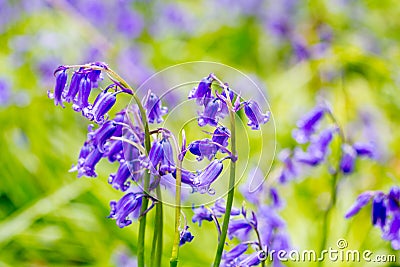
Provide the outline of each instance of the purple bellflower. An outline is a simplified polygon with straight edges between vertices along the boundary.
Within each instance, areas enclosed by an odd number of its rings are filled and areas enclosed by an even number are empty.
[[[195,177],[194,176],[193,183],[194,189],[202,194],[208,192],[212,183],[218,178],[221,173],[223,169],[223,164],[221,160],[216,159],[211,162],[210,163],[202,172]]]
[[[248,125],[249,126],[254,130],[258,130],[259,129],[261,124],[264,124],[268,122],[270,118],[270,112],[265,113],[264,115],[256,101],[251,100],[244,103],[244,109],[245,113],[249,120]]]
[[[212,210],[211,210],[203,205],[202,206],[195,208],[196,207],[192,206],[193,213],[194,211],[194,215],[192,218],[192,222],[194,223],[198,222],[199,226],[201,226],[203,220],[210,221],[214,220],[213,219],[213,215]]]
[[[146,111],[148,118],[149,123],[160,123],[163,121],[162,116],[168,113],[168,108],[166,107],[162,107],[162,104],[160,99],[153,93],[149,92],[144,102],[144,107]]]
[[[345,174],[349,174],[353,172],[356,158],[357,157],[357,153],[355,149],[350,145],[346,144],[343,144],[342,147],[342,156],[340,164],[340,168],[343,173]]]
[[[191,242],[192,241],[194,237],[188,230],[189,226],[186,225],[184,229],[180,232],[180,241],[179,246],[181,246],[188,242]]]
[[[355,203],[349,209],[345,216],[346,219],[353,217],[355,215],[364,207],[370,202],[372,201],[372,224],[379,227],[382,232],[382,237],[387,240],[391,241],[392,248],[396,250],[400,250],[400,186],[393,186],[390,190],[388,194],[378,191],[368,191],[363,193],[359,195]]]
[[[301,144],[303,144],[309,141],[312,134],[315,133],[316,129],[315,129],[320,121],[322,120],[324,115],[327,109],[321,106],[317,106],[309,112],[300,119],[297,123],[297,127],[299,128],[293,131],[293,136],[296,141]]]
[[[49,90],[48,93],[49,98],[54,99],[54,103],[57,107],[58,104],[64,108],[65,107],[63,103],[62,95],[66,86],[68,77],[67,74],[67,70],[68,69],[59,67],[56,71],[55,73],[57,78],[56,79],[56,84],[54,89],[54,93],[51,93]]]
[[[110,203],[111,211],[109,217],[116,220],[117,225],[121,228],[126,227],[132,223],[131,217],[137,219],[139,216],[142,202],[143,194],[136,193],[130,192],[125,195],[118,201],[111,201]]]
[[[200,127],[203,127],[208,124],[208,125],[213,126],[217,126],[218,122],[218,114],[220,110],[220,102],[221,102],[218,98],[214,98],[214,99],[208,101],[203,112],[199,114],[198,123]]]
[[[222,261],[223,259],[225,263],[230,263],[234,261],[239,257],[244,254],[247,250],[249,245],[245,243],[240,243],[228,252],[224,252],[222,256]]]
[[[190,93],[188,97],[190,99],[196,99],[196,101],[198,105],[202,105],[205,103],[205,99],[209,99],[211,96],[211,86],[214,80],[211,73],[209,76],[202,79],[196,88],[193,89]]]
[[[126,191],[129,187],[131,182],[127,180],[131,177],[131,172],[128,163],[123,160],[122,160],[119,167],[117,172],[113,174],[111,174],[108,181],[111,186],[117,190]]]

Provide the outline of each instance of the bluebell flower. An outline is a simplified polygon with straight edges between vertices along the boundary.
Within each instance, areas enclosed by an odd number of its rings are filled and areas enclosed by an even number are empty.
[[[54,89],[54,93],[52,93],[48,92],[48,94],[49,98],[53,99],[54,97],[54,103],[57,107],[58,104],[64,108],[63,99],[62,100],[62,95],[67,84],[67,80],[68,76],[67,73],[67,69],[60,66],[56,71],[56,84]]]
[[[347,212],[345,216],[346,220],[347,219],[353,216],[359,212],[363,207],[369,203],[374,196],[374,192],[370,191],[368,191],[359,195],[356,201],[352,206]]]
[[[172,147],[168,139],[165,136],[162,140],[154,142],[149,153],[150,169],[154,175],[159,173],[162,175],[168,172],[172,172],[175,170],[175,166]]]
[[[210,163],[201,173],[194,177],[193,181],[193,185],[194,189],[202,194],[208,192],[212,183],[218,178],[221,173],[223,169],[223,164],[220,160],[216,159],[211,162]]]
[[[146,115],[147,113],[149,123],[160,123],[163,121],[162,116],[168,113],[168,108],[166,107],[162,107],[162,104],[160,99],[153,93],[149,92],[144,102],[144,107],[146,110]]]
[[[102,75],[102,71],[99,69],[89,69],[87,72],[87,77],[90,81],[91,85],[91,88],[97,88],[98,86],[98,82],[103,79]],[[107,69],[109,67],[103,62],[94,62],[89,65],[96,67],[99,67],[103,69]]]
[[[244,110],[246,115],[249,120],[248,125],[249,126],[254,130],[258,130],[259,129],[261,124],[264,124],[268,122],[270,118],[270,112],[268,111],[267,113],[263,114],[257,102],[250,100],[251,101],[246,101],[244,104]]]
[[[338,130],[335,128],[327,128],[322,131],[316,136],[312,136],[311,140],[306,152],[303,152],[300,148],[296,148],[294,153],[294,157],[296,161],[309,165],[314,166],[318,165],[323,162],[326,157],[328,150],[329,145],[333,138],[333,134]]]
[[[322,120],[325,113],[327,109],[321,106],[317,106],[314,108],[302,117],[297,123],[297,127],[299,128],[293,131],[293,136],[296,141],[301,144],[303,144],[309,141],[312,134],[314,134],[316,130],[318,123]]]
[[[123,156],[123,145],[122,141],[118,140],[116,140],[112,142],[111,143],[108,147],[106,154],[107,157],[109,162],[114,162],[122,158]]]
[[[67,92],[65,96],[65,101],[71,103],[69,102],[73,102],[75,98],[78,93],[80,84],[82,78],[84,78],[84,74],[79,71],[75,71],[73,75],[72,76],[71,81],[69,86],[69,90]]]
[[[180,233],[180,241],[179,246],[181,246],[188,242],[191,242],[192,241],[194,237],[188,230],[188,228],[190,227],[186,226],[185,227]]]
[[[209,76],[202,79],[196,88],[193,89],[189,94],[188,98],[191,99],[196,99],[197,104],[199,105],[203,105],[205,101],[205,99],[209,99],[211,96],[211,86],[214,79],[212,78],[212,74],[209,75]]]
[[[77,168],[78,172],[78,178],[79,178],[85,175],[85,176],[90,177],[97,177],[97,175],[95,171],[95,168],[97,164],[101,159],[103,157],[103,153],[98,150],[100,149],[95,148],[82,160],[81,158],[81,161],[77,166],[72,168],[70,171],[75,171]]]
[[[211,208],[213,212],[216,217],[219,217],[225,214],[226,212],[226,208],[225,201],[223,198],[219,198]],[[241,210],[237,208],[233,207],[231,209],[231,216],[236,216],[241,214]]]
[[[125,160],[122,160],[119,167],[117,172],[113,174],[110,174],[108,181],[111,186],[117,190],[125,191],[129,188],[130,184],[129,178],[131,178],[131,171],[128,164]]]
[[[191,153],[197,156],[197,160],[200,161],[205,157],[211,160],[213,159],[218,151],[218,147],[214,144],[212,142],[210,139],[204,139],[200,140],[196,140],[189,144],[188,148]]]
[[[143,194],[130,192],[126,194],[118,201],[111,201],[110,203],[111,211],[109,217],[116,220],[117,225],[121,228],[125,227],[131,224],[133,219],[137,219],[139,216],[142,202]]]
[[[224,264],[226,265],[231,263],[231,262],[235,260],[246,252],[249,246],[247,243],[240,243],[228,252],[224,252],[222,256],[222,260],[224,260]]]
[[[372,143],[365,143],[357,142],[353,144],[353,148],[354,148],[358,156],[364,156],[372,159],[375,158],[375,151],[376,149]]]
[[[74,101],[73,109],[76,111],[83,111],[83,113],[88,106],[89,108],[89,98],[92,87],[91,86],[91,82],[89,78],[88,78],[86,74],[85,77],[82,78],[79,85],[79,89],[78,96],[76,101]]]
[[[385,202],[385,195],[382,193],[378,193],[374,198],[373,202],[372,211],[372,221],[373,225],[375,225],[379,224],[382,229],[383,229],[384,225],[385,227],[387,215],[387,210]]]
[[[211,140],[216,143],[220,144],[221,146],[226,147],[228,146],[228,141],[230,137],[230,132],[228,128],[222,126],[218,126],[213,133],[212,138]]]
[[[91,120],[93,120],[98,124],[102,124],[105,120],[105,116],[108,111],[115,105],[116,101],[116,95],[120,92],[109,92],[105,91],[100,94],[97,97],[94,103],[92,108],[86,113],[86,117]]]
[[[194,185],[193,185],[196,174],[193,173],[185,169],[181,169],[181,179],[182,183],[189,185],[194,189]],[[176,180],[176,168],[172,173],[173,176]]]
[[[342,147],[342,157],[340,163],[340,167],[341,171],[345,174],[349,174],[353,172],[355,164],[356,156],[357,158],[357,153],[354,148],[350,145],[346,144],[343,144]]]
[[[213,99],[208,101],[203,112],[199,114],[198,123],[200,127],[202,127],[208,124],[208,125],[213,126],[217,126],[218,122],[218,114],[220,110],[220,101],[217,97]]]
[[[199,226],[201,226],[203,220],[210,221],[214,220],[213,219],[213,214],[211,210],[207,208],[203,205],[200,205],[202,206],[195,208],[193,205],[192,208],[194,214],[192,218],[192,222],[194,223],[198,222]]]
[[[250,232],[253,228],[249,221],[245,219],[240,219],[236,220],[233,220],[229,223],[228,228],[228,235],[231,240],[233,237],[237,237],[239,240],[243,241],[247,241],[249,236]]]
[[[113,136],[118,126],[113,120],[109,120],[101,126],[95,131],[88,134],[89,138],[94,140],[93,141],[94,145],[98,148],[101,153],[105,153],[105,145],[108,140]]]
[[[378,191],[368,191],[363,193],[359,195],[355,203],[351,207],[348,211],[344,217],[348,219],[356,214],[365,206],[372,200],[372,224],[379,227],[382,232],[382,238],[391,241],[392,248],[396,250],[400,250],[400,186],[393,186],[390,190],[388,194]]]

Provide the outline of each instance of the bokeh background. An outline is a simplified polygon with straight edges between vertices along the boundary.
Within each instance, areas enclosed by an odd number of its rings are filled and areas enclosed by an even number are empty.
[[[348,137],[353,140],[375,140],[380,157],[376,161],[358,160],[355,173],[341,179],[337,205],[332,214],[332,225],[328,245],[335,247],[338,238],[346,238],[351,249],[368,249],[378,254],[396,254],[387,241],[382,240],[378,229],[371,226],[369,206],[352,220],[345,220],[344,215],[359,193],[368,190],[382,190],[387,192],[392,185],[399,184],[400,170],[400,135],[399,131],[400,93],[400,6],[396,0],[369,1],[337,0],[235,0],[167,1],[127,0],[111,1],[83,0],[0,0],[0,266],[120,266],[121,257],[135,257],[138,224],[119,230],[114,221],[107,219],[110,199],[119,199],[122,195],[107,184],[108,173],[116,171],[117,165],[99,164],[97,179],[78,178],[67,170],[76,162],[80,147],[85,139],[88,122],[71,109],[55,107],[46,93],[54,87],[53,71],[58,65],[104,61],[136,88],[153,74],[169,66],[189,61],[203,60],[219,62],[236,68],[250,76],[265,93],[274,116],[277,151],[296,145],[291,134],[298,119],[322,98],[328,101]],[[321,218],[329,200],[330,176],[325,165],[308,171],[302,178],[277,188],[286,204],[280,214],[286,220],[292,246],[301,249],[319,249]],[[209,266],[212,261],[218,238],[212,223],[199,227],[189,224],[196,239],[180,249],[181,266]],[[170,254],[172,230],[172,210],[165,209],[165,245],[163,261],[166,265]],[[273,184],[281,164],[274,160],[269,178]],[[331,266],[363,266],[364,263],[338,263]],[[312,264],[288,262],[287,266],[308,266]],[[268,171],[270,163],[260,163],[261,169]],[[202,70],[198,74],[198,81],[209,73]],[[235,204],[241,205],[243,197],[238,194]],[[378,266],[400,266],[389,262]],[[151,246],[151,225],[147,245]],[[188,208],[187,215],[190,221],[191,212]],[[252,145],[259,145],[254,138]],[[272,143],[275,135],[270,133]]]

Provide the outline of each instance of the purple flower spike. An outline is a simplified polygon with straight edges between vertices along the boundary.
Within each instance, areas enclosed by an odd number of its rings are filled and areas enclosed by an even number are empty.
[[[180,233],[180,242],[179,246],[181,246],[188,242],[191,242],[192,241],[194,237],[188,230],[189,226],[185,226],[185,227]]]
[[[212,77],[211,73],[208,77],[202,79],[196,89],[195,87],[190,93],[188,97],[190,99],[196,99],[197,104],[199,105],[203,105],[206,99],[210,98],[211,94],[211,85],[214,80]]]
[[[326,111],[324,107],[318,106],[317,106],[300,119],[297,123],[297,127],[299,128],[293,131],[293,136],[296,141],[301,144],[303,144],[309,141],[311,136],[315,131],[315,128],[319,122],[320,122],[324,115]]]
[[[222,146],[227,147],[228,145],[228,141],[230,137],[230,132],[226,127],[220,126],[221,127],[217,127],[213,134],[212,139],[212,141],[221,145]]]
[[[147,97],[144,104],[149,121],[149,123],[160,123],[163,121],[162,116],[168,113],[168,108],[166,107],[162,107],[161,100],[155,94],[150,92]]]
[[[200,127],[202,127],[206,125],[217,126],[218,122],[217,116],[220,108],[220,100],[217,98],[214,99],[209,101],[208,102],[203,113],[201,113],[198,119],[198,123]]]
[[[118,202],[114,201],[110,202],[111,211],[108,218],[116,219],[117,225],[121,228],[125,227],[131,224],[133,222],[128,218],[131,214],[133,218],[138,218],[141,206],[143,195],[137,194],[131,192],[123,196]]]
[[[384,201],[385,199],[385,197],[383,193],[378,194],[374,197],[373,204],[372,217],[372,221],[373,225],[377,225],[378,224],[383,229],[386,223],[387,211],[386,206]]]
[[[192,218],[192,222],[194,223],[198,222],[199,226],[201,226],[203,220],[210,221],[214,220],[213,219],[213,215],[212,212],[203,205],[197,208],[196,209],[193,205],[192,207],[193,213],[194,211],[194,215]]]
[[[254,130],[256,130],[260,129],[260,124],[264,124],[268,122],[270,118],[270,112],[263,114],[257,102],[251,100],[244,103],[244,109],[245,113],[249,120],[248,125],[249,126]]]
[[[121,161],[117,172],[109,176],[109,181],[108,179],[109,184],[111,184],[114,189],[118,190],[125,191],[129,188],[130,184],[131,183],[127,180],[131,177],[131,173],[128,165],[126,161]]]
[[[66,93],[65,98],[66,102],[70,103],[71,102],[75,99],[75,97],[78,93],[81,80],[84,76],[83,74],[78,71],[75,71],[71,79],[71,80],[68,92]]]
[[[368,191],[359,195],[356,201],[353,205],[348,211],[345,216],[346,219],[348,219],[357,214],[362,208],[368,204],[375,194],[373,193],[375,192]]]
[[[54,93],[52,96],[51,94],[48,96],[53,97],[54,97],[54,103],[56,106],[59,105],[63,107],[64,108],[65,107],[63,104],[62,95],[67,82],[67,69],[62,69],[64,70],[60,70],[57,75],[55,89],[54,88]]]
[[[223,169],[223,165],[221,161],[216,159],[217,160],[212,161],[200,174],[194,178],[193,185],[195,186],[196,190],[203,194],[210,191],[209,190],[211,185],[218,177],[221,173]]]
[[[91,83],[88,77],[87,76],[83,78],[82,78],[79,85],[79,89],[78,98],[76,102],[74,103],[73,108],[76,111],[82,111],[89,106],[89,102],[88,101],[91,90]]]
[[[236,246],[228,252],[224,252],[222,256],[222,258],[225,262],[229,264],[230,263],[242,255],[246,252],[248,248],[248,244],[244,243],[240,243],[240,244]]]
[[[347,144],[344,144],[342,147],[342,154],[343,152],[342,158],[340,164],[340,168],[344,174],[349,174],[353,172],[355,163],[355,160],[357,156],[357,154],[353,147]]]

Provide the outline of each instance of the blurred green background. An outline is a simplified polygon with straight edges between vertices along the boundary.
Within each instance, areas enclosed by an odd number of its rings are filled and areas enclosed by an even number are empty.
[[[99,177],[95,179],[78,178],[68,169],[76,162],[89,123],[70,108],[55,107],[46,92],[54,87],[53,71],[59,65],[103,61],[120,74],[133,86],[138,86],[154,73],[172,65],[189,61],[204,60],[227,64],[249,75],[265,93],[274,116],[277,151],[295,144],[290,134],[300,116],[314,106],[319,97],[329,102],[347,136],[353,140],[363,139],[363,114],[369,118],[380,153],[379,161],[358,160],[355,173],[343,178],[339,186],[338,204],[332,215],[332,227],[328,244],[335,248],[338,238],[346,238],[351,249],[368,249],[378,254],[396,254],[388,242],[381,239],[379,229],[371,227],[369,207],[351,220],[345,220],[344,215],[359,193],[368,190],[388,190],[393,184],[399,184],[400,168],[400,135],[399,131],[400,93],[400,6],[396,0],[369,1],[335,0],[287,0],[157,1],[35,0],[0,0],[0,266],[115,266],[119,254],[135,255],[138,223],[121,230],[109,218],[109,201],[123,196],[108,185],[106,177],[118,167],[104,162],[97,169]],[[306,178],[278,187],[286,206],[280,213],[287,223],[292,246],[301,249],[319,249],[321,218],[329,198],[329,174],[325,165],[307,172]],[[217,235],[213,224],[205,224],[200,228],[190,223],[195,240],[180,249],[181,266],[210,266],[217,243]],[[165,265],[170,255],[173,226],[172,209],[166,206],[165,217],[166,224],[164,258]],[[269,178],[272,185],[280,167],[280,162],[274,162]],[[363,263],[338,263],[331,266],[363,266]],[[287,266],[308,266],[312,264],[288,262]],[[243,198],[238,194],[235,204],[240,205]],[[150,226],[147,245],[151,246],[151,230]],[[197,74],[199,80],[209,73],[202,72]],[[269,164],[261,164],[264,171],[268,170]],[[259,141],[252,139],[252,145],[257,146]],[[400,266],[392,263],[378,266]],[[191,218],[190,208],[186,215]]]

